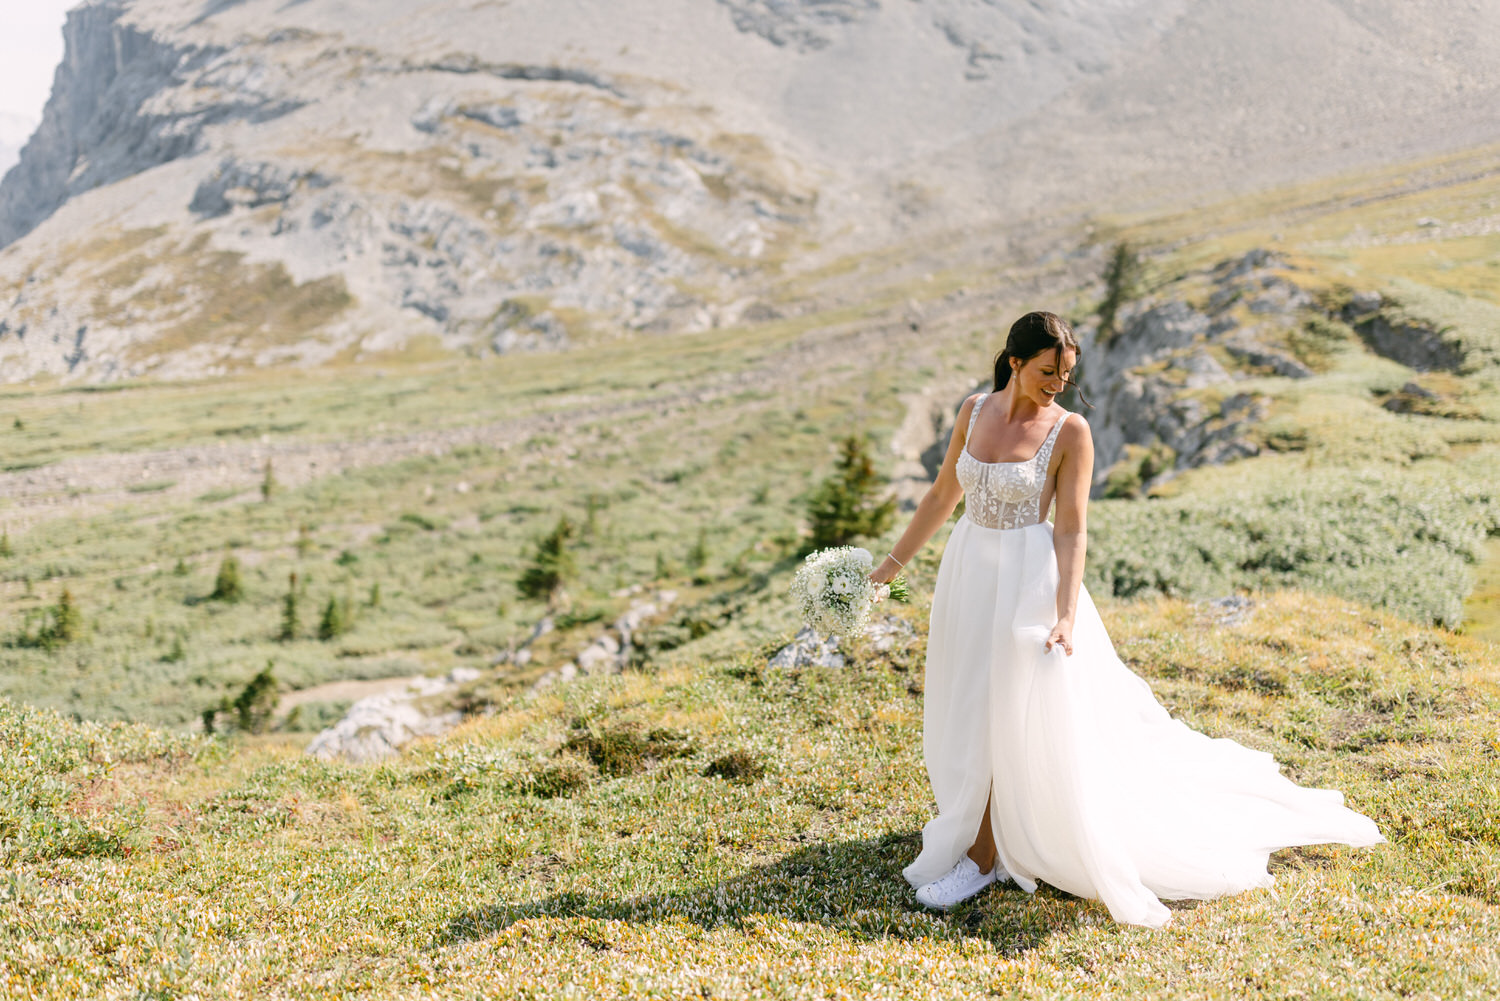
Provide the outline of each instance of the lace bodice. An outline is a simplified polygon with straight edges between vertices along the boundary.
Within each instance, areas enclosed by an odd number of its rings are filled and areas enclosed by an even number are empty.
[[[964,448],[957,462],[956,473],[966,498],[966,516],[975,523],[986,528],[1007,529],[1026,527],[1041,522],[1040,500],[1045,486],[1051,456],[1059,431],[1070,414],[1066,414],[1056,422],[1036,454],[1030,459],[1017,462],[981,462],[971,455],[967,446],[980,411],[989,393],[977,399],[972,411]]]

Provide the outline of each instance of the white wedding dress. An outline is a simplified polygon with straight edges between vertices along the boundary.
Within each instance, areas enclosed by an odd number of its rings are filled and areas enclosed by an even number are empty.
[[[1116,921],[1159,928],[1171,915],[1159,899],[1208,898],[1269,885],[1268,853],[1283,847],[1332,841],[1364,847],[1384,840],[1371,820],[1344,807],[1339,791],[1301,788],[1280,774],[1273,756],[1225,739],[1212,739],[1171,718],[1145,683],[1119,660],[1086,589],[1080,592],[1071,654],[1043,648],[1055,621],[1059,578],[1051,528],[1040,509],[1049,462],[1064,414],[1033,458],[1022,462],[980,463],[964,448],[956,469],[968,504],[947,542],[933,598],[926,672],[924,754],[939,813],[923,828],[923,849],[903,875],[917,888],[946,874],[973,843],[992,790],[991,820],[1000,863],[1022,888],[1033,893],[1039,879],[1070,894],[1102,900]],[[970,433],[986,397],[974,405]]]

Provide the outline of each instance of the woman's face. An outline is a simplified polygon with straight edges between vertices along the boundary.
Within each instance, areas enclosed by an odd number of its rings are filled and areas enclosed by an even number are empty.
[[[1064,347],[1060,351],[1048,349],[1023,362],[1012,360],[1013,376],[1018,391],[1041,407],[1049,406],[1064,389],[1076,363],[1077,355],[1073,349]]]

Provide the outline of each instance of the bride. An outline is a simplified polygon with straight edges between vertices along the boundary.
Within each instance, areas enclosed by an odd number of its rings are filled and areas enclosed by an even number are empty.
[[[1286,846],[1328,842],[1365,846],[1384,841],[1371,820],[1344,807],[1339,791],[1301,788],[1282,776],[1273,757],[1226,739],[1211,739],[1172,719],[1141,680],[1120,661],[1082,582],[1086,545],[1086,509],[1094,456],[1088,424],[1054,401],[1069,381],[1080,348],[1067,324],[1051,312],[1031,312],[1014,323],[995,365],[995,391],[964,401],[941,470],[891,554],[870,574],[874,582],[889,582],[951,515],[962,495],[967,503],[943,554],[933,597],[926,674],[924,755],[939,813],[923,829],[923,851],[904,873],[925,906],[945,910],[1007,876],[1032,893],[1039,879],[1075,895],[1102,900],[1119,922],[1160,928],[1171,916],[1160,899],[1207,898],[1270,885],[1268,853]],[[1045,520],[1055,501],[1055,524]]]

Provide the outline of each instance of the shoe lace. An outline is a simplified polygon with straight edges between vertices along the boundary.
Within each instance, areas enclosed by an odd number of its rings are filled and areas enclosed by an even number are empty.
[[[936,887],[941,890],[946,891],[973,877],[966,870],[961,861],[952,870],[937,881]]]

